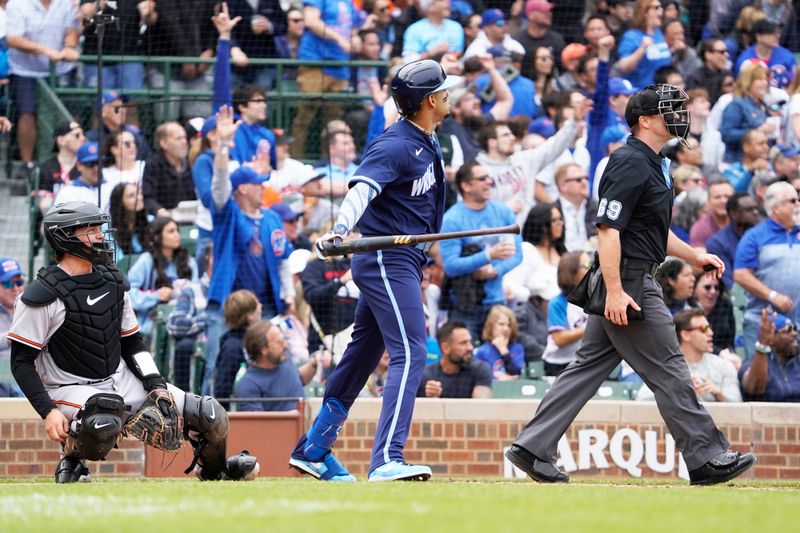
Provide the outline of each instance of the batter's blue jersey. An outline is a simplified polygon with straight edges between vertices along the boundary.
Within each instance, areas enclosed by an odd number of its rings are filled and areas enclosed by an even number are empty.
[[[407,121],[401,119],[373,141],[368,148],[362,162],[349,182],[350,187],[359,182],[365,182],[379,194],[368,205],[357,225],[363,236],[436,233],[440,231],[444,209],[446,185],[442,153],[436,134],[428,136]]]

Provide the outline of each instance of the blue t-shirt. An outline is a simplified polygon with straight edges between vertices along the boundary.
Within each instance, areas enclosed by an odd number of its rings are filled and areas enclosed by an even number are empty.
[[[481,304],[488,305],[505,303],[505,296],[502,285],[502,277],[521,262],[522,258],[521,246],[522,242],[519,235],[490,235],[486,236],[444,240],[440,242],[440,250],[446,274],[452,277],[469,275],[490,262],[497,272],[497,277],[487,280],[484,286],[485,297]],[[482,210],[475,210],[468,207],[462,202],[457,202],[445,214],[441,232],[463,231],[509,225],[515,223],[515,215],[503,202],[489,201]],[[511,258],[490,260],[488,250],[492,246],[506,239],[512,239],[515,246],[515,253]],[[483,247],[483,251],[467,256],[461,256],[463,248],[470,245],[478,245]]]
[[[653,41],[646,51],[636,68],[622,77],[627,78],[638,91],[654,82],[654,77],[657,70],[672,64],[672,55],[660,29],[656,28],[651,37]],[[621,59],[631,55],[640,46],[645,33],[638,29],[630,29],[624,33],[618,46],[618,54]]]
[[[263,217],[252,217],[244,214],[245,219],[251,223],[250,235],[246,245],[241,248],[242,254],[238,261],[236,277],[231,291],[246,289],[254,293],[265,309],[271,309],[275,307],[273,290],[268,277],[264,275],[268,268],[264,255],[264,244],[261,239],[261,225],[264,221]]]
[[[535,85],[533,81],[519,74],[511,80],[508,84],[514,98],[513,104],[508,117],[523,116],[534,118],[540,114],[540,109],[536,101]],[[490,81],[488,74],[483,74],[475,80],[478,95],[489,85]],[[496,103],[496,99],[489,102],[482,102],[482,112],[487,114]]]
[[[773,51],[767,63],[770,73],[770,82],[772,86],[780,88],[785,88],[792,82],[794,75],[794,69],[796,62],[794,54],[789,50],[781,46],[777,46]],[[751,45],[742,52],[737,59],[734,72],[737,76],[742,64],[748,60],[755,59],[759,60],[755,50],[755,45]]]
[[[272,369],[267,369],[250,365],[242,378],[236,386],[235,397],[240,398],[294,398],[288,401],[240,402],[237,407],[239,411],[289,411],[297,408],[297,399],[305,397],[305,391],[297,368],[289,356],[281,364]]]
[[[525,366],[524,349],[522,345],[518,343],[510,343],[508,347],[509,352],[508,357],[513,365],[511,368],[507,367],[501,355],[495,346],[490,342],[486,342],[477,348],[474,353],[474,359],[486,362],[492,373],[493,379],[497,379],[503,374],[516,375],[520,375],[521,371]]]
[[[788,231],[772,219],[768,218],[745,232],[738,244],[734,262],[734,269],[749,268],[761,282],[779,292],[788,296],[795,304],[792,310],[785,314],[797,324],[800,318],[800,277],[796,274],[800,263],[800,240],[798,236],[800,227],[795,227],[792,231]],[[747,293],[747,305],[744,316],[749,320],[758,321],[762,309],[770,303],[756,297],[751,293]]]
[[[272,168],[277,168],[277,163],[275,147],[276,145],[276,138],[274,133],[263,125],[256,123],[251,125],[242,121],[236,131],[234,138],[234,146],[230,153],[230,158],[236,160],[241,164],[251,162],[253,158],[257,153],[260,145],[264,149],[268,149],[270,154],[270,160]]]
[[[768,371],[767,382],[763,395],[749,395],[743,392],[743,401],[780,402],[800,402],[800,358],[795,356],[783,365],[777,361],[773,353],[767,356]],[[753,359],[749,359],[743,363],[739,373],[739,379],[741,383],[745,373],[753,363]]]
[[[408,26],[403,36],[403,53],[421,54],[433,49],[441,43],[448,43],[450,52],[464,53],[464,33],[461,24],[451,19],[444,19],[441,26],[433,25],[428,19],[422,19]]]
[[[368,147],[361,163],[349,183],[350,187],[359,182],[365,182],[379,194],[368,205],[357,225],[364,236],[437,233],[441,229],[446,191],[446,180],[441,149],[436,135],[427,136],[406,120],[401,120],[391,126]]]
[[[349,40],[353,29],[356,25],[356,12],[351,1],[343,0],[304,0],[303,5],[317,8],[320,12],[320,18],[325,25],[327,31],[333,32]],[[300,41],[298,52],[298,60],[335,60],[346,61],[351,57],[335,41],[321,38],[307,28]],[[340,79],[348,80],[350,76],[348,66],[340,67],[324,67],[323,72],[327,75]]]

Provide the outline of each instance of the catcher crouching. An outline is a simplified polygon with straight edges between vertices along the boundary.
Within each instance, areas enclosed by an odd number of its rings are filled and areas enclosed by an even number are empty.
[[[13,322],[9,331],[12,371],[19,386],[44,421],[48,438],[62,443],[63,456],[56,468],[55,482],[66,483],[91,480],[85,460],[103,460],[125,433],[166,452],[177,452],[185,436],[194,448],[195,458],[186,473],[193,469],[201,480],[245,480],[254,478],[260,470],[256,458],[245,451],[226,459],[226,440],[229,428],[227,413],[214,398],[186,393],[170,384],[161,376],[141,336],[128,293],[128,281],[114,266],[113,248],[102,227],[110,218],[90,203],[70,202],[52,208],[43,219],[45,238],[56,253],[57,265],[41,269],[36,278],[16,302]]]

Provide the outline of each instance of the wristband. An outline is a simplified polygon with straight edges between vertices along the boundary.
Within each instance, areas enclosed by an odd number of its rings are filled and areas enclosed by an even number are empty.
[[[333,228],[332,230],[335,234],[343,236],[347,235],[348,231],[349,231],[347,227],[343,224],[339,223],[337,223]]]
[[[777,295],[777,293],[775,290],[771,290],[767,298],[767,300],[771,303],[772,303]]]
[[[764,354],[770,354],[772,351],[771,346],[767,345],[760,343],[762,342],[756,341],[754,345],[754,348],[756,352]]]

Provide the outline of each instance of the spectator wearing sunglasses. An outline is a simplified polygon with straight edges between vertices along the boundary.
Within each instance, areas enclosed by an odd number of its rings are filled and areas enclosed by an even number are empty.
[[[713,340],[714,332],[710,325],[705,312],[700,308],[678,312],[674,317],[675,328],[680,344],[680,348],[688,365],[694,389],[700,401],[711,402],[741,402],[742,398],[735,368],[731,362],[713,353]],[[636,401],[654,401],[654,395],[647,386],[643,385],[636,397]]]
[[[727,67],[729,52],[723,39],[713,37],[701,43],[700,52],[704,63],[686,76],[686,89],[703,88],[708,92],[710,105],[714,105],[721,94],[721,89],[724,78],[732,76]],[[733,89],[733,82],[729,87]]]
[[[15,300],[22,293],[25,283],[19,263],[11,258],[0,258],[0,397],[13,397],[20,396],[14,379],[11,373],[10,362],[10,345],[6,337],[11,325],[13,317]]]
[[[585,250],[589,244],[589,239],[597,233],[594,222],[598,207],[589,201],[589,178],[586,170],[576,163],[567,163],[556,170],[555,179],[558,190],[558,198],[556,203],[564,215],[564,240],[567,251],[578,252]]]
[[[482,15],[481,19],[480,30],[476,38],[467,48],[464,54],[464,58],[475,56],[487,53],[489,49],[495,46],[501,46],[506,50],[524,55],[525,51],[524,46],[508,34],[508,22],[501,10],[495,8],[486,10]]]
[[[695,275],[695,281],[691,303],[693,307],[702,309],[706,314],[707,319],[713,330],[713,353],[720,353],[724,350],[735,351],[734,341],[736,332],[736,325],[730,293],[722,280],[707,279],[702,271]],[[741,365],[741,360],[738,356],[733,355],[736,359],[732,360],[737,370]]]
[[[746,360],[753,359],[763,308],[770,307],[785,315],[796,324],[800,318],[800,276],[796,276],[800,260],[800,240],[797,235],[800,230],[796,222],[800,216],[800,202],[797,191],[787,182],[777,182],[767,187],[765,195],[765,207],[769,217],[746,232],[738,244],[734,264],[734,280],[748,292],[748,300],[743,319],[743,330]]]
[[[764,308],[760,315],[758,340],[755,344],[755,357],[745,362],[740,371],[742,389],[745,401],[786,402],[800,402],[800,360],[797,356],[798,352],[797,330],[794,322],[784,315],[772,312],[769,308]]]
[[[73,180],[67,185],[61,188],[53,203],[57,206],[64,203],[78,201],[98,205],[98,197],[100,203],[99,207],[105,212],[108,207],[112,187],[102,185],[99,167],[99,148],[96,142],[86,142],[77,150],[77,168],[80,174],[79,178]]]

